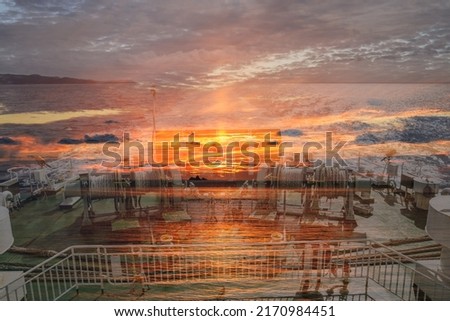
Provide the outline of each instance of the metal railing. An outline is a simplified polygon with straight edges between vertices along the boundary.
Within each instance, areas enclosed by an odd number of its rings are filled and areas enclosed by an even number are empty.
[[[269,282],[277,280],[296,280],[308,290],[309,283],[320,280],[321,284],[343,284],[333,286],[342,290],[347,295],[334,295],[332,287],[328,295],[324,293],[324,299],[374,300],[371,290],[381,290],[403,300],[423,300],[435,297],[438,291],[442,297],[450,295],[449,281],[446,277],[415,262],[410,258],[380,244],[366,240],[358,241],[340,240],[331,241],[286,242],[218,245],[214,244],[176,245],[73,246],[68,248],[24,273],[21,277],[23,282],[13,282],[0,289],[0,300],[63,300],[67,294],[78,289],[82,286],[98,286],[103,290],[105,286],[130,285],[181,284],[189,282],[202,282],[217,283],[234,281],[261,280]],[[415,282],[419,279],[427,284],[427,288],[419,288]],[[372,284],[376,284],[378,289],[374,289]]]
[[[327,295],[323,297],[323,301],[375,301],[370,295],[363,293],[357,293],[344,295],[339,294]],[[257,297],[245,298],[240,298],[234,297],[223,299],[225,301],[238,301],[236,300],[243,301],[299,301],[300,299],[295,296],[261,296]]]

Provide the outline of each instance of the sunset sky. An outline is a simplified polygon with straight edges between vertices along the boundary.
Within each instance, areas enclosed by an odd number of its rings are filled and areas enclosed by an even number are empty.
[[[298,136],[285,138],[301,142],[324,139],[326,131],[333,131],[336,139],[348,141],[369,154],[384,152],[385,146],[394,144],[399,153],[447,153],[450,140],[447,132],[450,111],[448,101],[450,90],[447,84],[422,84],[424,83],[450,83],[450,1],[376,1],[184,0],[137,0],[123,1],[101,0],[0,0],[0,74],[35,74],[103,80],[133,80],[139,83],[114,86],[46,86],[3,86],[0,90],[0,157],[5,161],[28,158],[38,153],[52,158],[63,152],[76,152],[84,157],[94,146],[83,144],[85,135],[115,135],[120,138],[126,131],[135,139],[148,140],[153,132],[151,84],[156,84],[157,130],[182,130],[225,129],[244,130],[265,128],[298,131]],[[332,84],[317,86],[308,82],[376,83],[417,83],[413,84]],[[99,155],[98,147],[92,154]]]
[[[215,0],[159,1],[61,0],[0,0],[0,73],[37,74],[100,79],[128,79],[204,88],[214,88],[255,79],[332,82],[450,82],[450,1],[289,1],[267,0],[263,1]]]

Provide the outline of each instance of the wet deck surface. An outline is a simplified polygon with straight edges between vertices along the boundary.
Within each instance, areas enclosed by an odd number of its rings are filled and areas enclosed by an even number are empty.
[[[373,214],[368,216],[354,216],[357,224],[353,231],[347,230],[342,223],[342,198],[328,199],[322,198],[319,204],[321,210],[314,215],[303,215],[298,193],[287,193],[286,204],[279,202],[277,206],[279,214],[274,217],[269,215],[257,217],[253,215],[256,204],[255,200],[227,197],[217,198],[212,203],[209,197],[194,198],[184,203],[182,208],[166,210],[165,219],[153,212],[156,201],[151,195],[142,200],[144,209],[118,215],[111,199],[94,201],[93,208],[98,222],[87,229],[82,227],[83,202],[79,202],[71,209],[60,209],[59,205],[63,199],[61,193],[27,202],[21,209],[11,213],[13,233],[15,238],[14,245],[18,247],[59,251],[73,245],[160,244],[164,237],[171,236],[173,244],[225,244],[271,242],[275,235],[290,241],[352,239],[369,239],[383,242],[391,240],[420,238],[425,236],[426,213],[407,210],[398,196],[388,195],[382,190],[372,190],[372,196],[375,200]],[[281,297],[292,298],[301,288],[301,280],[270,279],[266,280],[230,280],[192,281],[169,284],[143,284],[139,282],[122,285],[112,285],[105,281],[102,292],[100,286],[82,286],[79,291],[72,290],[64,296],[63,300],[191,300],[240,300],[270,297]],[[45,257],[7,252],[0,257],[0,265],[12,270],[26,270],[43,261]],[[369,279],[368,295],[374,300],[395,300],[399,298]],[[324,277],[315,289],[326,299],[328,289],[335,287],[337,296],[342,285],[342,278]],[[352,278],[347,287],[350,293],[357,296],[366,293],[366,278]],[[434,245],[434,241],[426,240],[421,245]],[[187,222],[186,215],[190,218]]]
[[[345,230],[339,220],[342,199],[327,200],[323,198],[320,203],[321,211],[315,216],[309,217],[295,214],[301,212],[297,193],[288,193],[286,209],[287,215],[283,215],[284,205],[279,202],[278,207],[279,214],[275,220],[253,218],[251,214],[255,206],[255,200],[217,199],[212,206],[207,199],[192,199],[182,207],[192,220],[176,222],[156,218],[151,211],[138,210],[130,217],[116,217],[113,224],[110,219],[115,212],[112,200],[94,201],[94,210],[99,221],[104,216],[104,222],[96,224],[91,228],[81,230],[82,222],[83,202],[79,202],[71,209],[60,209],[59,205],[63,199],[61,194],[44,197],[26,203],[24,207],[11,213],[12,226],[15,239],[14,246],[60,251],[71,245],[110,244],[154,244],[159,242],[162,235],[172,235],[174,244],[195,243],[248,243],[270,241],[274,233],[285,236],[287,240],[318,240],[356,238],[366,238],[379,241],[420,237],[425,236],[426,213],[408,211],[402,204],[400,197],[389,195],[384,190],[372,190],[372,196],[375,200],[373,215],[367,216],[355,216],[357,225],[353,232]],[[38,260],[11,253],[7,253],[0,258],[0,262],[19,263],[27,264]],[[145,207],[155,205],[155,200],[150,197],[143,201]]]

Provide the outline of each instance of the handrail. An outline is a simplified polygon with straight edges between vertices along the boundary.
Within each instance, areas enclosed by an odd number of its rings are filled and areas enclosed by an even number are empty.
[[[407,260],[412,263],[418,264],[419,265],[426,270],[437,276],[438,276],[443,279],[450,283],[450,277],[436,270],[432,270],[410,257],[396,250],[392,249],[387,246],[375,241],[371,241],[372,243],[389,251]],[[389,255],[390,253],[383,252],[379,252],[389,257],[392,260],[398,263],[404,263],[399,260]]]
[[[61,256],[66,252],[67,252],[73,248],[73,246],[71,246],[55,254],[51,257],[43,261],[37,265],[26,271],[23,275],[23,276],[33,273],[34,271],[39,269],[43,267],[48,263],[54,260],[60,256]],[[74,252],[70,253],[73,254],[73,253]]]
[[[420,275],[433,282],[440,283],[437,277],[448,281],[448,276],[420,265],[424,270],[418,271],[402,262],[402,259],[412,263],[419,264],[415,260],[378,242],[365,239],[347,240],[327,240],[251,243],[209,244],[168,244],[150,245],[144,244],[110,245],[76,245],[68,247],[23,273],[20,277],[25,279],[25,287],[33,290],[33,282],[43,283],[46,288],[49,282],[53,292],[53,276],[60,282],[66,283],[65,278],[69,277],[68,286],[51,297],[57,299],[61,297],[63,292],[82,284],[95,285],[102,285],[105,280],[110,277],[111,269],[109,260],[115,255],[123,255],[125,259],[132,260],[131,264],[138,264],[136,271],[143,268],[142,255],[147,260],[152,257],[164,258],[171,255],[192,255],[198,251],[198,259],[202,260],[213,252],[222,253],[231,253],[230,262],[236,259],[236,253],[242,253],[255,251],[258,255],[267,248],[270,252],[287,253],[287,245],[333,245],[335,263],[341,264],[348,260],[349,264],[359,268],[358,274],[354,273],[351,277],[365,277],[374,281],[400,297],[404,297],[392,291],[390,287],[386,287],[382,284],[385,279],[369,275],[373,269],[390,264],[395,264],[406,271],[413,271],[415,275]],[[130,282],[131,278],[124,274],[125,282]],[[17,281],[17,279],[0,289],[8,289],[8,286]],[[175,271],[165,271],[161,265],[162,271],[169,273],[178,273]],[[432,272],[430,276],[425,274],[421,271]],[[354,261],[359,257],[363,257],[362,261]],[[385,257],[386,259],[380,260],[375,257]],[[442,284],[443,288],[448,288],[446,284]],[[324,265],[318,269],[325,269]],[[323,252],[325,247],[320,246]],[[139,260],[132,257],[138,256]],[[39,291],[38,297],[42,297]]]

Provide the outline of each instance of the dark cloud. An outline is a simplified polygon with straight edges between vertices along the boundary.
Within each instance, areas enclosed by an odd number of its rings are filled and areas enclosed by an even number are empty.
[[[19,145],[19,142],[16,141],[9,137],[0,137],[0,145]]]
[[[376,132],[369,132],[358,135],[355,141],[357,144],[364,145],[378,144],[393,141],[411,143],[425,143],[442,140],[450,140],[450,133],[448,129],[450,126],[450,117],[436,116],[416,116],[400,120],[403,126],[402,130],[393,128],[388,130]]]
[[[450,117],[424,116],[416,116],[404,120],[404,128],[401,133],[400,141],[412,143],[424,143],[433,141],[438,140],[450,140]]]
[[[283,137],[283,136],[292,137],[297,137],[303,135],[303,132],[299,129],[285,129],[280,131],[279,135]]]
[[[85,134],[84,139],[70,138],[64,138],[60,139],[57,143],[59,144],[66,145],[76,145],[85,143],[88,144],[96,144],[110,142],[118,142],[119,138],[113,134],[96,134],[91,136],[90,135],[86,135]]]
[[[58,141],[58,144],[69,145],[73,145],[80,144],[84,143],[84,140],[80,139],[67,138],[63,138]]]
[[[307,80],[338,81],[449,81],[450,3],[446,1],[431,1],[424,4],[418,1],[313,1],[239,0],[135,1],[86,0],[70,1],[45,0],[41,1],[10,0],[0,3],[0,73],[35,73],[104,79],[109,78],[130,78],[138,80],[165,80],[193,85],[216,81],[208,75],[219,68],[238,71],[253,65],[258,61],[270,67],[270,60],[277,54],[282,60],[291,53],[309,51],[306,61],[300,60],[271,72],[255,73],[256,77],[289,72],[292,77],[304,76]],[[231,81],[246,80],[239,76]],[[218,79],[219,85],[228,82]]]
[[[116,136],[112,134],[96,134],[91,136],[87,135],[84,136],[84,142],[88,144],[93,144],[111,142],[118,142],[119,140],[120,139]]]

